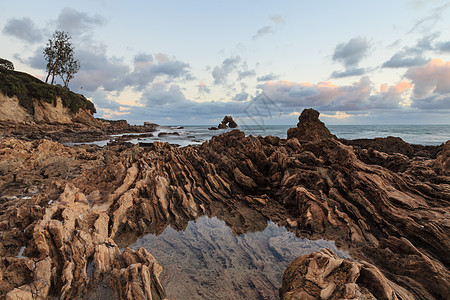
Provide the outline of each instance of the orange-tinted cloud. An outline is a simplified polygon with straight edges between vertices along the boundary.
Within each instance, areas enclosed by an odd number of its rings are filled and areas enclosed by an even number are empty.
[[[423,66],[413,67],[408,69],[405,75],[405,77],[411,80],[411,82],[414,86],[413,93],[412,106],[423,109],[450,109],[450,61],[445,61],[435,57],[433,60]]]
[[[445,94],[450,93],[450,61],[446,62],[438,58],[434,58],[432,61],[425,65],[411,68],[406,72],[405,76],[410,79],[414,85],[414,96],[420,98],[426,97],[431,95],[434,93],[441,94]]]
[[[358,111],[372,109],[376,108],[381,109],[386,109],[399,108],[403,101],[402,94],[413,86],[409,81],[402,81],[395,85],[391,86],[385,84],[380,87],[380,91],[377,91],[368,77],[364,76],[360,80],[348,85],[338,85],[331,81],[322,82],[315,84],[298,83],[284,80],[275,82],[269,82],[261,87],[266,94],[279,104],[285,107],[292,107],[296,108],[307,107],[313,107],[320,110],[327,111]]]

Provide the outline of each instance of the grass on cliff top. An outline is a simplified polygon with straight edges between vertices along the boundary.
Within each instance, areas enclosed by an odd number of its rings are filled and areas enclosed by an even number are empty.
[[[94,104],[90,101],[86,99],[83,95],[74,93],[69,90],[58,85],[54,86],[54,85],[47,84],[36,78],[26,73],[8,70],[0,68],[0,90],[9,97],[17,96],[20,105],[26,109],[31,115],[34,115],[34,101],[39,100],[51,103],[56,107],[57,97],[61,98],[63,106],[69,108],[72,113],[77,113],[80,108],[88,109],[93,115],[96,111]]]

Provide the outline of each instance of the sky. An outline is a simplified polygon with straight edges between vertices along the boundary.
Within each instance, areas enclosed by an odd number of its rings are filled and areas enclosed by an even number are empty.
[[[55,30],[67,32],[72,38],[75,57],[82,67],[69,84],[71,90],[84,95],[94,103],[97,109],[95,116],[110,119],[125,119],[132,124],[151,122],[167,125],[215,125],[226,115],[232,115],[240,124],[296,124],[299,113],[305,108],[314,108],[320,111],[320,119],[328,124],[450,124],[450,1],[428,0],[330,1],[205,1],[135,1],[80,0],[76,1],[14,1],[0,0],[0,57],[13,62],[16,70],[27,72],[45,81],[46,67],[43,50]]]

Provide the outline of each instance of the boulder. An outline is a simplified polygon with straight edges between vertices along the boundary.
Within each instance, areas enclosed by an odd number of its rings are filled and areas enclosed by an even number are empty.
[[[296,128],[290,128],[287,133],[287,139],[296,138],[300,141],[318,141],[324,139],[336,138],[326,127],[324,123],[319,120],[320,113],[314,109],[310,108],[311,109],[304,109],[299,117],[299,121]]]
[[[237,123],[233,120],[232,116],[225,116],[222,121],[218,126],[218,129],[234,128],[238,127]]]

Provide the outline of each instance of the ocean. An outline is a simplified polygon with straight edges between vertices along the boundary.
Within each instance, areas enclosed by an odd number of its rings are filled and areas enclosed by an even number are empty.
[[[326,127],[338,138],[353,139],[383,137],[392,136],[399,137],[411,144],[432,145],[440,145],[450,139],[450,125],[330,125]],[[208,130],[208,126],[183,126],[183,128],[175,126],[160,126],[155,136],[160,132],[178,132],[180,136],[169,136],[162,138],[158,138],[162,141],[166,140],[171,143],[179,144],[181,146],[185,146],[189,144],[199,144],[215,136],[232,129],[218,130]],[[286,138],[288,129],[294,126],[284,125],[266,125],[264,126],[250,125],[237,128],[246,133],[246,135],[261,136],[273,135],[282,138]],[[156,138],[150,138],[152,141]]]
[[[450,125],[328,125],[327,128],[335,135],[339,138],[350,139],[371,138],[392,136],[399,137],[411,144],[432,145],[439,145],[450,140]],[[209,126],[190,125],[188,126],[159,126],[155,132],[153,132],[154,137],[140,138],[129,140],[131,143],[160,141],[178,145],[182,147],[189,145],[198,145],[210,139],[215,136],[233,129],[213,130],[208,130]],[[288,129],[294,126],[284,125],[265,125],[263,126],[251,125],[236,128],[249,135],[258,136],[266,136],[271,135],[286,138]],[[88,143],[102,146],[106,145],[110,140]],[[65,145],[74,145],[74,143],[68,143]],[[116,134],[113,138],[120,136]],[[170,133],[168,135],[163,133]]]

